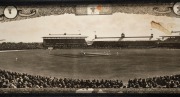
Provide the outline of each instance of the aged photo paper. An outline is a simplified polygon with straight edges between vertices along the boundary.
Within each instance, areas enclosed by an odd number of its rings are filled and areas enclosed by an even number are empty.
[[[28,93],[36,92],[63,93],[179,93],[180,83],[180,2],[173,2],[171,3],[162,3],[120,4],[64,4],[34,5],[4,5],[0,6],[0,92],[15,93],[19,93],[23,92]]]

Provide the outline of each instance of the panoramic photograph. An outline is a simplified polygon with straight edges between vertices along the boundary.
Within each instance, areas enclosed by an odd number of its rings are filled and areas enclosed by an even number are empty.
[[[5,20],[0,23],[0,88],[67,88],[76,89],[76,92],[81,92],[85,90],[92,92],[95,89],[102,89],[97,92],[104,92],[103,89],[113,88],[119,89],[134,88],[180,88],[180,18],[176,17],[163,16],[157,16],[149,14],[137,14],[121,12],[113,13],[107,13],[112,11],[112,9],[108,9],[100,5],[92,5],[87,7],[85,16],[80,13],[74,14],[65,13],[61,15],[53,15],[33,17],[34,14],[38,14],[38,8],[32,7],[36,10],[29,11],[24,7],[26,11],[20,10],[13,6],[1,7],[1,9],[6,8],[1,12],[5,16],[0,18]],[[26,15],[34,18],[25,19]],[[41,9],[39,7],[39,15],[40,14]],[[53,9],[54,12],[59,10]]]

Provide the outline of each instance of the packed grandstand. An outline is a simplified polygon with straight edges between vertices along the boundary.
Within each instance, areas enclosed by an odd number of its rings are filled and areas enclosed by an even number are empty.
[[[31,43],[27,43],[21,42],[17,43],[11,42],[4,42],[0,43],[0,50],[16,50],[33,49],[47,49],[49,47],[53,47],[54,49],[65,48],[65,49],[70,48],[102,48],[178,48],[176,49],[180,48],[180,42],[179,38],[180,38],[179,36],[177,40],[177,38],[168,38],[167,40],[163,41],[92,41],[92,43],[93,44],[89,45],[84,41],[80,41],[80,44],[78,44],[78,41],[75,45],[74,43],[69,45],[70,44],[64,43],[66,44],[49,43],[48,45],[41,42]]]
[[[90,40],[91,45],[90,43],[89,45],[89,41],[87,41],[84,39],[88,37],[80,34],[69,34],[63,33],[65,34],[49,34],[49,36],[47,36],[43,37],[43,42],[28,43],[18,42],[20,43],[8,42],[2,41],[2,43],[0,43],[0,50],[14,50],[33,49],[41,49],[45,48],[46,50],[48,47],[59,48],[82,48],[180,48],[180,36],[160,36],[163,38],[160,40],[150,40],[153,38],[153,34],[152,34],[149,36],[138,36],[128,37],[123,33],[122,32],[121,37],[97,37],[97,35],[95,35],[95,40],[94,38],[91,42]],[[127,39],[134,39],[135,37],[135,40],[126,40]],[[136,40],[137,39],[146,39],[144,40]]]
[[[36,75],[31,75],[23,73],[13,72],[2,70],[0,70],[0,88],[180,88],[180,75],[162,76],[158,77],[146,78],[139,78],[131,79],[127,82],[126,83],[128,84],[124,84],[121,80],[104,80],[106,79],[99,80],[93,79],[95,80],[76,79],[66,78],[62,78],[48,77]]]

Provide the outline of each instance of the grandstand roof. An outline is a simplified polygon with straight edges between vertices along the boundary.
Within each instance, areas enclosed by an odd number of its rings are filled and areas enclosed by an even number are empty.
[[[59,39],[64,38],[87,38],[89,36],[86,36],[78,34],[50,34],[47,36],[42,37],[45,38],[59,38],[57,39],[61,38]]]
[[[118,41],[120,39],[118,38],[108,38],[104,39],[95,39],[92,41]]]
[[[117,38],[104,38],[100,39],[95,39],[92,41],[152,41],[148,39],[147,40],[139,38],[140,39],[133,39],[121,38],[123,39]]]
[[[159,36],[162,37],[180,37],[180,36]]]

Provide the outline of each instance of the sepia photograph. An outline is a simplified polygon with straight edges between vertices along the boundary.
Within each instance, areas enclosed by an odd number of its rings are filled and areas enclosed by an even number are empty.
[[[47,92],[47,91],[55,93],[180,93],[180,65],[180,2],[174,2],[170,3],[164,3],[156,4],[152,3],[144,4],[73,4],[33,5],[20,5],[0,6],[0,87],[1,93],[16,93]]]

